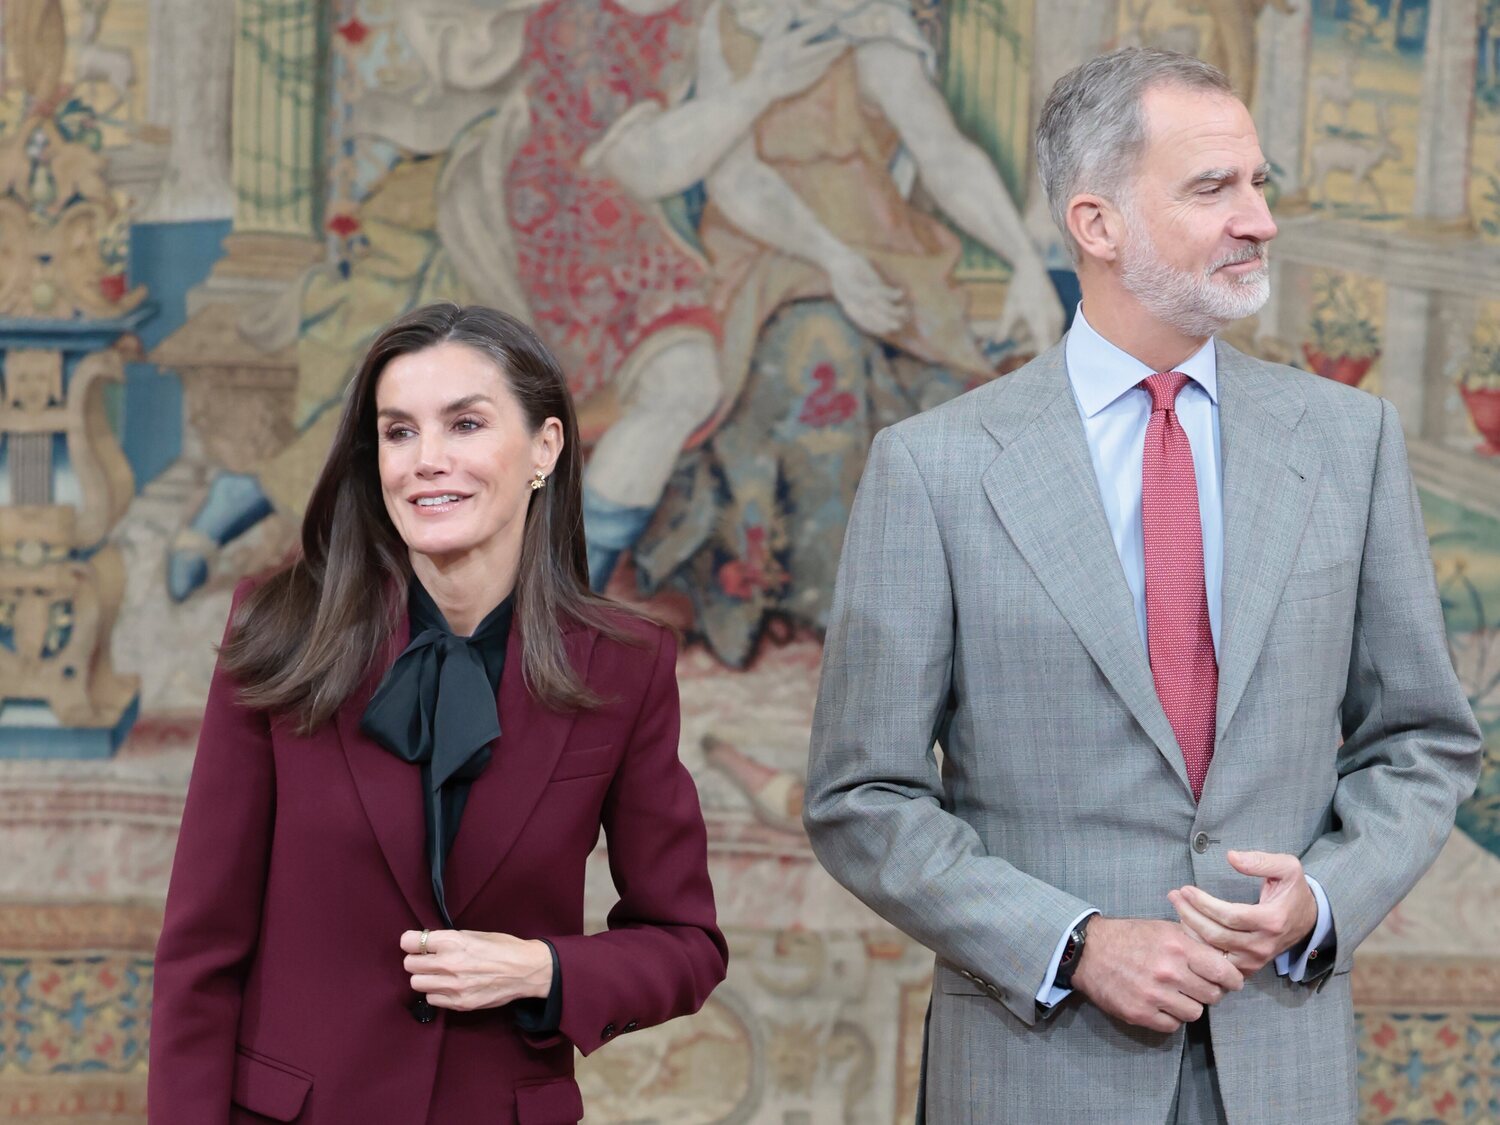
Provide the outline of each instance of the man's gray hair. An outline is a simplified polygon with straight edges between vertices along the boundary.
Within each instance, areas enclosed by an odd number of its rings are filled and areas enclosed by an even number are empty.
[[[1147,138],[1142,98],[1149,89],[1167,84],[1235,96],[1224,72],[1199,59],[1176,52],[1129,46],[1095,58],[1064,75],[1053,87],[1043,107],[1036,135],[1037,165],[1051,214],[1075,262],[1081,253],[1066,224],[1068,202],[1081,191],[1097,194],[1124,206],[1126,183],[1144,150]]]

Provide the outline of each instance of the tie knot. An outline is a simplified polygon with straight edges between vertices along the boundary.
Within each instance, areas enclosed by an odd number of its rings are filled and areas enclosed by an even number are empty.
[[[1189,377],[1179,372],[1170,371],[1153,374],[1142,381],[1139,385],[1147,390],[1152,398],[1152,411],[1174,411],[1176,397],[1189,381]]]

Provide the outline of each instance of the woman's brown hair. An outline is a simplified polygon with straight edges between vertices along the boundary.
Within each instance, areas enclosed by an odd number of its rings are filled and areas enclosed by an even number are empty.
[[[490,308],[441,303],[418,308],[388,326],[372,344],[349,388],[333,444],[309,500],[302,526],[300,558],[255,588],[242,603],[221,654],[226,670],[238,680],[245,705],[289,715],[304,734],[324,724],[359,686],[386,647],[404,604],[411,569],[407,547],[388,516],[379,485],[375,391],[381,374],[391,359],[448,342],[467,345],[494,360],[534,433],[549,416],[561,420],[565,445],[546,486],[532,493],[527,510],[515,594],[515,626],[521,633],[523,674],[529,690],[544,705],[557,710],[588,708],[600,703],[568,661],[559,627],[570,620],[628,643],[641,639],[627,624],[636,613],[589,590],[581,499],[582,457],[574,408],[561,367],[533,331],[514,317]]]

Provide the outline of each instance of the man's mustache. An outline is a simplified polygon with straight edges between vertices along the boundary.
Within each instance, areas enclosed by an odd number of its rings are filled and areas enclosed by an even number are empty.
[[[1237,250],[1233,251],[1212,263],[1207,272],[1211,274],[1224,267],[1243,263],[1258,260],[1265,264],[1268,260],[1268,246],[1262,242],[1252,242]]]

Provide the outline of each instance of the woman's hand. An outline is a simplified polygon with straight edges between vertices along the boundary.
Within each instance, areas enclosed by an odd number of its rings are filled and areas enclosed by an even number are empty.
[[[837,16],[824,14],[798,25],[787,25],[768,31],[762,40],[745,82],[761,94],[767,104],[799,94],[819,80],[834,61],[848,49],[849,43],[835,35],[831,40],[821,39],[833,29]]]
[[[550,948],[541,940],[525,940],[506,934],[461,930],[428,930],[425,953],[421,952],[423,931],[411,930],[402,933],[399,945],[406,954],[402,967],[411,975],[412,990],[425,995],[432,1007],[461,1011],[499,1007],[519,999],[548,997],[552,983],[553,965]]]
[[[1000,338],[1018,338],[1023,325],[1029,332],[1031,345],[1038,350],[1048,347],[1062,336],[1065,312],[1040,257],[1030,261],[1016,263],[998,330]]]
[[[846,315],[863,331],[877,336],[895,333],[907,322],[910,314],[903,291],[886,283],[872,263],[859,253],[841,244],[837,250],[825,256],[822,264],[829,277],[834,297]]]

